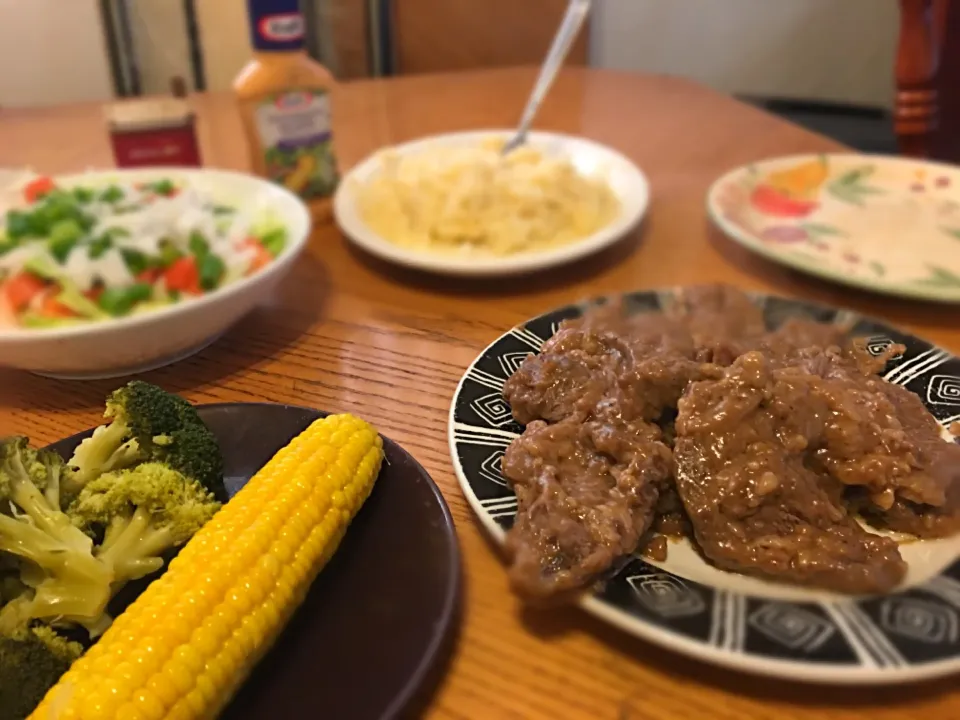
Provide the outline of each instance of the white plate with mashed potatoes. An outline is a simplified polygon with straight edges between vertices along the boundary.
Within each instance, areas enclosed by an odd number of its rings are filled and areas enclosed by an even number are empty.
[[[649,204],[649,183],[640,169],[620,152],[583,138],[543,132],[531,133],[527,144],[503,157],[500,150],[512,131],[488,130],[434,136],[378,151],[348,173],[335,196],[334,211],[339,228],[358,246],[381,259],[407,267],[443,274],[466,276],[501,276],[542,270],[591,255],[617,242],[638,225]]]

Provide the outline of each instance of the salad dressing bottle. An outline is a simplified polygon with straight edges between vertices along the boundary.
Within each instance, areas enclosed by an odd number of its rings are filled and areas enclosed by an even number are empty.
[[[305,25],[298,0],[248,0],[254,56],[238,76],[234,83],[255,172],[286,187],[306,200],[316,215],[329,218],[330,201],[339,181],[339,172],[332,144],[331,109],[331,91],[335,85],[335,79],[324,66],[310,58],[304,48]]]

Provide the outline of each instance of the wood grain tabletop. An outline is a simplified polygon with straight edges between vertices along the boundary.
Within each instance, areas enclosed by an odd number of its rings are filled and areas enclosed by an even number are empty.
[[[482,283],[439,279],[398,271],[356,253],[332,226],[316,228],[308,251],[270,304],[260,308],[202,354],[144,377],[199,402],[232,401],[287,402],[361,414],[412,453],[432,474],[452,508],[461,542],[466,582],[461,632],[436,689],[421,701],[424,717],[450,719],[525,718],[814,720],[952,719],[960,717],[960,691],[955,677],[916,686],[861,689],[825,689],[750,677],[711,667],[617,632],[575,608],[525,611],[509,592],[500,560],[469,510],[453,475],[446,437],[447,412],[459,376],[480,350],[512,325],[554,307],[597,293],[713,281],[846,306],[884,318],[954,351],[960,351],[960,323],[953,309],[864,294],[799,275],[751,255],[710,227],[704,208],[705,191],[716,176],[740,164],[776,154],[843,150],[834,143],[683,79],[572,69],[562,76],[539,116],[539,128],[581,135],[614,147],[639,163],[652,182],[652,208],[640,229],[613,249],[573,267],[521,280]],[[347,168],[382,146],[437,132],[511,126],[518,116],[536,73],[531,68],[357,82],[340,87],[335,97],[336,135],[342,165]],[[113,165],[100,106],[0,111],[0,166],[28,166],[50,173]],[[104,396],[117,382],[60,382],[0,369],[0,435],[16,430],[43,444],[97,423]],[[243,170],[248,166],[238,120],[229,96],[195,97],[206,165]]]

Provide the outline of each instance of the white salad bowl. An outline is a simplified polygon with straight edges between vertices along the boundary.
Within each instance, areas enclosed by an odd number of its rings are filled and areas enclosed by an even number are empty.
[[[646,212],[650,199],[649,183],[640,168],[628,158],[614,149],[581,137],[548,132],[531,132],[528,138],[529,144],[549,157],[565,158],[582,174],[600,177],[607,182],[620,203],[620,212],[610,223],[591,235],[565,245],[499,257],[465,252],[461,254],[407,249],[391,242],[374,231],[365,223],[357,206],[357,191],[380,171],[383,152],[404,155],[439,148],[474,147],[493,138],[509,139],[514,131],[502,129],[491,129],[431,136],[374,153],[349,172],[341,184],[334,199],[334,213],[340,229],[352,242],[367,252],[390,263],[432,273],[468,277],[500,277],[530,273],[569,263],[597,253],[621,240],[639,224]]]
[[[207,294],[152,311],[126,317],[56,328],[30,328],[0,329],[0,365],[60,378],[87,379],[125,376],[170,364],[189,356],[209,345],[246,314],[264,301],[287,273],[308,242],[311,226],[310,212],[299,198],[280,186],[247,174],[220,170],[185,168],[152,168],[148,169],[98,171],[53,177],[56,183],[64,188],[79,185],[98,187],[117,182],[128,183],[148,182],[166,178],[199,187],[220,202],[238,207],[253,203],[268,207],[277,221],[287,227],[288,239],[283,252],[269,265],[254,274]]]

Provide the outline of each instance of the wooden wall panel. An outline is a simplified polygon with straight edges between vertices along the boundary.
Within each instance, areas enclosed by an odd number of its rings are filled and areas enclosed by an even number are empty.
[[[540,64],[548,49],[568,3],[564,0],[394,0],[394,35],[396,46],[397,71],[404,74],[447,71],[493,67]],[[589,25],[586,24],[569,57],[569,62],[582,65],[588,62]]]
[[[339,79],[350,79],[370,76],[371,70],[369,58],[368,7],[367,0],[329,0],[321,6],[323,10],[321,19],[329,25],[333,42],[333,53],[335,60],[335,73]]]

